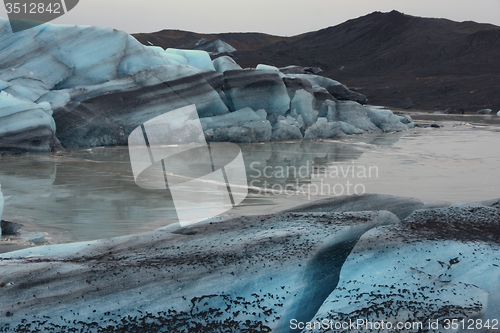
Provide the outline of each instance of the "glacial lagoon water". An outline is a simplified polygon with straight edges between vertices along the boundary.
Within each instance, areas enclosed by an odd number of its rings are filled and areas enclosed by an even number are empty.
[[[246,215],[271,213],[328,196],[358,193],[379,193],[413,197],[426,201],[478,201],[500,197],[500,179],[497,168],[500,164],[499,125],[495,122],[468,122],[461,119],[439,121],[443,128],[418,127],[406,132],[375,135],[352,136],[342,139],[317,142],[286,142],[239,145],[243,154],[251,192],[241,205],[231,210],[228,214]],[[22,232],[43,232],[46,238],[38,244],[84,241],[146,232],[178,221],[174,206],[167,190],[143,190],[134,183],[127,147],[98,147],[87,149],[72,149],[56,154],[0,157],[0,182],[5,200],[3,220],[23,223]],[[31,245],[21,238],[3,235],[0,244],[0,253],[14,250]]]

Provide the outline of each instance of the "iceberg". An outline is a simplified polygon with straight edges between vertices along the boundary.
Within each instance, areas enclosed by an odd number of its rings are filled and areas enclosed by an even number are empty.
[[[298,78],[294,78],[287,76],[286,76],[282,78],[282,79],[287,89],[287,91],[291,100],[294,98],[296,91],[300,90],[304,90],[310,93],[314,92],[313,91],[313,87],[309,81],[305,79]]]
[[[333,138],[339,134],[335,134],[334,129],[331,127],[326,118],[320,116],[315,123],[306,130],[304,136],[304,140],[313,140]]]
[[[341,85],[341,83],[332,79],[325,77],[317,75],[309,74],[286,74],[287,77],[304,79],[310,82],[312,86],[319,86],[324,88],[328,90],[328,88],[334,86]]]
[[[302,125],[292,117],[289,116],[285,118],[281,116],[277,122],[273,125],[272,130],[272,136],[271,140],[274,141],[299,140],[302,140],[303,136],[301,130]]]
[[[185,50],[169,48],[164,51],[168,54],[173,54],[182,57],[186,59],[186,64],[203,70],[211,71],[215,71],[215,69],[211,59],[208,53],[204,51],[192,50]]]
[[[410,129],[415,127],[415,125],[412,118],[410,116],[406,115],[397,115],[398,119]]]
[[[207,52],[211,54],[227,53],[231,53],[237,51],[234,47],[227,43],[219,39],[214,40],[204,43],[199,45],[194,49],[202,50]]]
[[[256,113],[255,111],[248,107],[241,109],[224,115],[211,117],[207,117],[200,120],[204,130],[217,128],[231,126],[237,126],[242,125],[247,122],[257,120],[262,120],[262,116]]]
[[[224,72],[224,90],[226,94],[230,108],[233,111],[246,107],[250,107],[255,110],[264,109],[269,114],[284,115],[290,107],[290,99],[282,79],[274,70],[263,70],[248,69],[244,70],[229,70]]]
[[[408,130],[408,126],[403,123],[407,118],[400,118],[395,115],[392,111],[383,109],[378,109],[366,107],[367,113],[369,118],[372,122],[374,124],[384,132],[392,132]]]
[[[313,124],[317,121],[318,111],[313,109],[314,96],[310,93],[302,89],[295,92],[295,95],[291,102],[290,109],[294,112],[301,116],[307,127],[311,126]]]
[[[339,82],[328,78],[317,75],[309,74],[287,74],[287,77],[302,78],[307,80],[314,86],[319,86],[324,88],[334,97],[339,100],[351,100],[363,104],[367,102],[366,96],[350,90],[345,86]]]
[[[240,70],[242,69],[231,57],[227,56],[222,56],[213,60],[213,65],[216,71],[220,72],[224,72],[228,70]]]
[[[49,104],[45,103],[37,104],[26,100],[18,99],[2,90],[0,93],[0,155],[11,153],[34,152],[49,152],[60,148],[59,142],[55,135],[56,127]]]
[[[312,86],[312,92],[314,96],[315,100],[314,109],[318,110],[319,114],[318,116],[322,117],[326,117],[330,111],[336,110],[336,103],[337,99],[330,94],[325,88],[318,86]]]
[[[369,116],[369,110],[358,103],[353,101],[338,101],[336,105],[337,105],[337,113],[335,116],[335,121],[342,121],[362,130],[367,133],[373,133],[382,132],[382,130],[375,125],[371,120]]]
[[[487,115],[491,113],[493,111],[490,109],[482,109],[478,111],[477,110],[477,114],[483,114]]]
[[[101,95],[81,101],[77,105],[70,103],[54,111],[54,118],[58,126],[57,135],[64,147],[73,147],[111,145],[126,145],[128,136],[132,130],[146,121],[169,111],[193,104],[197,105],[199,117],[208,117],[229,113],[228,109],[221,99],[219,94],[201,74],[197,74],[180,79],[128,91],[118,91]]]
[[[258,64],[255,69],[258,70],[268,70],[275,71],[282,79],[286,76],[284,74],[280,72],[280,71],[277,67],[263,64]]]
[[[272,141],[271,140],[272,125],[266,120],[254,120],[248,122],[241,126],[233,126],[210,129],[205,132],[207,141],[222,142],[249,143]]]
[[[226,141],[246,143],[257,142],[266,142],[271,140],[271,134],[272,128],[270,123],[262,113],[265,110],[258,110],[261,112],[256,112],[247,106],[246,108],[220,116],[201,118],[200,121],[204,131],[207,135],[207,141]]]
[[[0,43],[5,46],[0,56],[0,100],[14,101],[20,106],[11,114],[4,108],[0,128],[0,153],[46,152],[63,147],[82,147],[126,144],[127,135],[139,125],[162,114],[195,103],[200,119],[222,116],[247,108],[260,112],[266,117],[231,125],[207,128],[204,136],[213,141],[258,142],[272,140],[301,140],[310,126],[314,126],[307,134],[307,139],[333,137],[351,134],[404,130],[414,125],[409,116],[395,116],[389,113],[365,108],[352,100],[362,102],[358,95],[332,79],[313,74],[292,74],[296,69],[283,69],[261,64],[254,69],[242,69],[231,57],[223,56],[212,61],[208,52],[197,50],[167,49],[155,46],[145,46],[124,32],[106,28],[44,24],[12,35],[7,19],[0,19]],[[318,117],[326,118],[332,129],[328,130],[322,119],[318,124]]]
[[[332,127],[333,128],[337,128],[341,131],[347,135],[360,134],[366,133],[364,131],[360,129],[355,127],[352,125],[342,121],[335,121],[330,123]]]

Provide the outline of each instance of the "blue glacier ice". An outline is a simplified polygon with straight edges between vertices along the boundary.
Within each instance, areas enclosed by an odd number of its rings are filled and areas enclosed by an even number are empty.
[[[266,142],[271,140],[271,132],[272,128],[270,123],[262,113],[266,113],[262,109],[257,112],[248,107],[223,115],[211,117],[201,118],[200,122],[207,137],[207,141],[228,141],[245,143],[256,142]]]
[[[1,190],[1,183],[0,186],[0,222],[2,217],[4,206],[4,199],[3,194]],[[0,230],[0,236],[1,234],[1,228]]]
[[[246,107],[250,107],[255,110],[264,109],[269,114],[284,115],[290,107],[290,100],[284,82],[275,70],[264,70],[246,69],[244,70],[232,70],[224,72],[224,90],[228,99],[230,109],[234,111]]]
[[[410,116],[406,115],[398,115],[399,120],[409,128],[414,128],[415,126],[415,125],[412,118]]]
[[[500,199],[474,203],[440,204],[423,202],[417,199],[375,194],[366,194],[329,198],[312,202],[271,215],[215,218],[183,228],[178,223],[144,234],[80,243],[35,247],[0,255],[3,283],[0,310],[4,324],[18,330],[28,323],[31,330],[47,331],[62,325],[70,330],[89,331],[96,327],[120,330],[150,331],[159,328],[170,331],[186,331],[195,325],[217,329],[252,330],[287,332],[301,332],[290,328],[290,320],[344,322],[362,320],[373,322],[412,323],[440,320],[441,326],[428,332],[443,332],[442,322],[447,319],[496,319],[500,314],[498,221],[500,217]],[[363,332],[402,332],[396,328],[384,330],[367,328]],[[346,332],[341,328],[328,330],[308,329],[303,332]]]
[[[402,119],[397,116],[390,110],[381,109],[366,107],[367,114],[372,123],[379,127],[382,131],[386,132],[399,131],[403,131],[408,129],[408,125],[407,127],[402,121],[407,118]]]
[[[295,92],[295,95],[291,102],[290,108],[292,112],[296,112],[297,114],[302,116],[303,121],[305,122],[306,126],[310,126],[316,122],[318,115],[318,111],[313,109],[313,104],[314,96],[310,93],[302,89]]]
[[[1,90],[0,95],[0,154],[4,153],[37,152],[49,151],[59,144],[55,136],[56,126],[52,114],[49,103],[43,103],[37,104],[30,101],[17,98]]]
[[[468,207],[416,210],[399,224],[373,229],[362,236],[343,267],[344,273],[338,287],[329,297],[315,316],[315,320],[324,320],[343,321],[349,318],[353,320],[361,319],[372,322],[384,320],[395,324],[399,322],[419,322],[438,319],[442,324],[429,332],[444,332],[443,320],[450,318],[466,319],[478,318],[483,321],[497,319],[500,313],[500,295],[498,285],[500,277],[498,250],[498,241],[494,237],[499,212],[498,208],[488,207],[476,202]],[[377,332],[378,330],[365,329],[366,332]],[[390,332],[400,332],[394,327]],[[336,333],[342,330],[331,330]]]
[[[186,58],[186,64],[203,70],[215,71],[212,61],[208,53],[204,51],[192,50],[185,50],[169,48],[164,51],[168,54],[172,54],[180,56]]]
[[[281,72],[277,67],[263,64],[259,64],[256,66],[256,70],[269,70],[274,71],[282,78],[286,77],[285,76],[285,74],[281,73]]]
[[[202,125],[204,130],[209,129],[232,126],[239,126],[244,124],[249,121],[262,120],[262,116],[256,113],[255,111],[248,107],[242,109],[223,115],[211,117],[201,118],[200,121]]]
[[[301,131],[303,124],[300,123],[292,117],[288,116],[286,117],[280,116],[272,128],[272,141],[300,140],[303,138]]]
[[[291,77],[288,75],[282,78],[282,79],[287,89],[290,99],[293,99],[295,95],[296,91],[303,90],[304,90],[310,93],[313,93],[313,86],[308,80],[300,78]]]
[[[371,133],[382,132],[382,130],[375,125],[371,120],[369,116],[369,110],[358,103],[353,101],[340,101],[336,103],[337,107],[337,113],[334,117],[336,121],[342,121],[362,130],[367,133]]]
[[[384,225],[397,223],[399,219],[389,211],[348,213],[303,213],[299,212],[234,218],[213,219],[183,228],[178,223],[144,234],[82,243],[41,246],[0,255],[4,285],[1,292],[0,312],[3,316],[2,324],[9,325],[14,331],[29,323],[31,330],[49,331],[65,325],[68,330],[91,331],[97,326],[117,331],[151,331],[186,332],[197,326],[204,329],[211,327],[218,331],[230,329],[237,331],[265,331],[288,332],[289,320],[295,318],[302,320],[310,320],[338,283],[342,265],[359,237],[368,230]],[[32,274],[34,268],[38,274]]]
[[[307,129],[304,134],[304,140],[309,140],[326,139],[335,137],[334,129],[331,127],[326,118],[322,117],[319,117],[316,122]]]
[[[10,84],[9,83],[2,80],[0,80],[0,91],[1,91],[10,86]]]
[[[358,128],[357,128],[350,124],[342,121],[335,121],[331,123],[333,128],[337,128],[344,133],[348,135],[357,134],[361,134],[365,133],[364,131]]]
[[[309,74],[288,74],[287,77],[298,78],[304,79],[310,82],[312,86],[319,86],[324,88],[328,90],[328,88],[334,86],[342,84],[332,79],[325,77],[317,75]]]
[[[132,130],[146,121],[169,111],[192,104],[196,105],[200,118],[211,118],[249,108],[265,117],[240,124],[207,128],[207,138],[224,141],[257,142],[272,140],[301,140],[310,126],[315,126],[307,135],[308,139],[383,131],[398,131],[413,127],[413,123],[408,116],[395,116],[389,111],[370,110],[361,105],[363,97],[334,80],[313,74],[288,74],[270,65],[258,65],[256,69],[242,69],[231,57],[223,56],[212,61],[208,52],[198,50],[164,49],[156,46],[144,46],[131,36],[118,30],[87,26],[73,26],[46,24],[14,34],[10,32],[8,20],[0,19],[0,42],[4,47],[0,56],[0,83],[1,99],[19,104],[14,114],[5,115],[0,127],[0,146],[2,153],[16,153],[32,151],[48,151],[65,147],[74,147],[108,145],[123,145]],[[327,131],[322,119],[317,125],[318,117],[326,118],[332,131]]]
[[[351,100],[363,104],[366,102],[366,96],[350,90],[345,86],[337,81],[324,77],[318,75],[308,74],[287,74],[288,77],[298,78],[302,78],[307,80],[314,86],[319,86],[326,89],[332,96],[339,100]]]
[[[231,53],[237,51],[234,47],[227,43],[219,39],[218,39],[207,42],[203,45],[201,45],[194,49],[198,49],[206,51],[212,54],[227,53]]]
[[[213,65],[216,71],[223,72],[227,70],[240,70],[242,69],[231,57],[227,56],[222,56],[213,60]]]

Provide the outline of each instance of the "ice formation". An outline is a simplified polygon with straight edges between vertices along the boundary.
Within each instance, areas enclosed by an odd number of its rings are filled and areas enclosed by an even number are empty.
[[[165,50],[166,55],[172,54],[176,55],[185,59],[182,63],[204,70],[215,71],[212,61],[208,53],[204,51],[194,50],[185,50],[169,48]]]
[[[55,135],[55,123],[52,117],[52,111],[48,103],[42,103],[38,104],[26,99],[21,98],[17,98],[5,91],[0,91],[0,154],[10,153],[37,152],[46,152],[60,145]]]
[[[72,147],[126,144],[126,139],[132,130],[144,122],[166,112],[192,104],[196,105],[201,119],[207,124],[223,120],[220,116],[231,113],[232,125],[207,128],[206,138],[213,141],[260,142],[272,140],[310,140],[334,138],[349,134],[358,134],[382,131],[400,131],[411,127],[413,123],[409,117],[394,116],[390,111],[374,110],[359,104],[365,101],[363,96],[348,89],[337,81],[314,74],[288,74],[273,66],[258,65],[256,69],[243,69],[228,56],[219,57],[212,61],[208,53],[200,50],[163,49],[155,46],[145,46],[126,33],[112,29],[84,26],[72,26],[45,24],[13,34],[7,20],[0,19],[0,43],[5,46],[0,56],[0,116],[2,120],[0,128],[0,154],[51,150],[62,147]],[[237,112],[246,108],[266,113],[266,119],[248,119],[246,113]]]
[[[363,320],[370,323],[391,322],[393,329],[367,329],[362,326],[364,332],[402,332],[397,327],[398,323],[422,324],[420,331],[444,332],[446,321],[453,319],[485,323],[494,321],[500,314],[499,272],[500,259],[497,254],[499,245],[495,235],[498,233],[499,199],[488,203],[478,203],[449,207],[416,210],[399,224],[379,228],[369,231],[361,237],[342,269],[342,278],[337,288],[328,298],[313,320],[338,322]],[[411,326],[412,331],[419,331],[419,326]],[[343,329],[333,329],[328,332],[343,332]],[[438,322],[439,326],[429,327],[430,323]],[[310,329],[304,332],[324,332]]]
[[[416,199],[374,194],[324,199],[271,215],[213,219],[183,228],[175,224],[145,234],[81,243],[41,246],[0,255],[2,278],[0,313],[3,325],[0,331],[49,330],[64,326],[69,330],[91,332],[103,327],[112,330],[159,331],[185,331],[195,328],[207,330],[299,332],[289,325],[291,319],[301,322],[352,322],[391,323],[393,329],[363,328],[363,332],[402,332],[397,323],[421,323],[426,326],[420,331],[443,332],[445,320],[497,319],[500,315],[498,236],[500,213],[500,199],[476,203],[424,203]],[[345,326],[328,329],[306,329],[305,332],[346,332]],[[428,324],[437,320],[440,327],[429,329]]]
[[[224,72],[227,70],[238,70],[242,69],[231,57],[227,56],[222,56],[213,60],[214,69],[220,72]]]
[[[1,190],[1,183],[0,186],[0,222],[2,217],[4,206],[4,199],[3,194]],[[0,236],[1,234],[1,228],[0,230]]]
[[[291,318],[306,320],[311,319],[339,281],[340,269],[358,238],[369,229],[399,221],[395,215],[387,211],[350,213],[289,213],[221,220],[212,220],[183,228],[173,225],[146,234],[82,243],[37,247],[0,255],[4,285],[0,292],[3,301],[0,305],[3,327],[16,331],[28,326],[32,330],[48,331],[63,326],[83,332],[90,332],[101,326],[113,330],[178,332],[191,331],[195,327],[217,331],[232,329],[236,331],[250,330],[286,332]],[[30,274],[34,268],[38,271],[36,275]]]

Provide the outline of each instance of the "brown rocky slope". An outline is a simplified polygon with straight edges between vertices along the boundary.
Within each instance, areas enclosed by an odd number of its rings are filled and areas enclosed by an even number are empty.
[[[200,35],[199,38],[214,39],[218,38],[234,46],[238,51],[231,55],[243,67],[254,67],[260,63],[281,67],[292,65],[321,67],[324,75],[344,83],[350,88],[367,96],[369,103],[394,107],[432,110],[457,109],[476,111],[483,108],[500,109],[500,62],[497,57],[500,52],[500,26],[471,22],[456,22],[444,19],[414,17],[394,11],[388,13],[375,12],[365,16],[347,21],[339,25],[289,38],[265,35],[260,40],[253,38],[253,34],[232,34]],[[174,47],[191,42],[184,39],[178,43],[154,44],[166,47]],[[145,35],[141,34],[139,41],[143,42]],[[232,42],[227,35],[236,36]],[[256,49],[259,42],[263,46]]]

